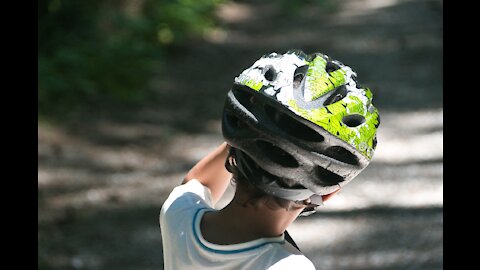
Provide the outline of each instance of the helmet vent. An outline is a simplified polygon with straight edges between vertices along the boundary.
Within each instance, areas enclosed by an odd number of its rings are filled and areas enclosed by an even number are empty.
[[[338,64],[331,61],[329,61],[328,63],[327,61],[326,67],[326,71],[329,73],[337,70],[341,68],[340,67]]]
[[[348,91],[345,85],[341,85],[343,86],[339,86],[326,100],[325,99],[324,106],[327,106],[341,100],[347,95]]]
[[[353,165],[358,165],[359,161],[357,157],[349,151],[346,149],[340,146],[332,146],[328,148],[327,148],[325,152],[323,154],[336,160],[338,160],[345,163]]]
[[[293,86],[294,88],[298,88],[300,85],[304,77],[304,74],[299,73],[294,76],[293,82]]]
[[[271,106],[266,104],[265,109],[266,114],[274,124],[289,135],[294,137],[298,139],[304,140],[310,142],[323,142],[324,138],[323,136],[304,124],[299,121],[294,119],[286,114]]]
[[[304,66],[297,67],[294,74],[293,82],[293,86],[294,88],[298,88],[303,80],[307,71],[309,67],[308,65],[304,65]]]
[[[256,145],[258,148],[262,153],[262,155],[271,161],[282,166],[292,168],[298,167],[299,165],[295,158],[291,155],[285,151],[279,148],[268,142],[261,140],[257,140]]]
[[[272,66],[268,66],[270,67],[266,67],[266,70],[264,75],[265,79],[272,82],[273,81],[276,79],[277,74],[275,70]]]
[[[236,99],[244,106],[248,109],[250,109],[252,106],[254,101],[253,94],[243,89],[237,89],[233,88],[232,91]]]
[[[318,179],[314,181],[318,182],[316,184],[323,186],[331,186],[339,183],[343,181],[344,180],[341,176],[327,170],[319,166],[316,166],[314,170],[314,174],[318,177]]]
[[[342,122],[349,127],[356,127],[364,123],[366,118],[361,115],[357,114],[350,114],[352,115],[347,115],[343,117]]]

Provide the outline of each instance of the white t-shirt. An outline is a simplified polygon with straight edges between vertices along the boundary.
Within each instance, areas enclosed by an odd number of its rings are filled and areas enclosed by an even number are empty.
[[[200,230],[200,222],[203,214],[207,211],[217,211],[212,205],[210,190],[194,179],[183,185],[177,186],[171,193],[163,205],[160,214],[160,222],[162,237],[165,270],[180,270],[185,269],[204,270],[220,270],[233,269],[237,270],[256,269],[260,270],[265,269],[273,270],[288,269],[316,269],[311,261],[289,243],[285,241],[283,236],[268,238],[262,238],[247,242],[229,245],[220,245],[207,242],[203,237]]]

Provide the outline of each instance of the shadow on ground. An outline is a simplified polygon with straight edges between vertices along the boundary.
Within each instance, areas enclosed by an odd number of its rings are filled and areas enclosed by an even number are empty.
[[[163,269],[163,262],[161,244],[161,236],[158,223],[158,205],[148,206],[130,206],[123,205],[119,207],[97,207],[78,209],[70,208],[64,216],[49,224],[39,224],[39,265],[39,269],[136,269]]]

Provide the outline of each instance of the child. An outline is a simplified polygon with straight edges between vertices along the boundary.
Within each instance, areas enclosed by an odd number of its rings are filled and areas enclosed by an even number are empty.
[[[165,269],[316,269],[311,261],[302,254],[285,230],[298,216],[311,213],[357,175],[369,164],[376,146],[376,133],[379,123],[378,111],[372,104],[372,94],[369,89],[360,87],[356,81],[356,74],[347,66],[320,53],[308,55],[296,49],[282,55],[274,53],[262,57],[237,77],[232,88],[228,93],[222,117],[222,132],[226,141],[198,162],[186,175],[182,184],[173,190],[163,205],[160,214]],[[236,185],[235,195],[231,202],[220,211],[213,208],[225,191],[231,179]]]

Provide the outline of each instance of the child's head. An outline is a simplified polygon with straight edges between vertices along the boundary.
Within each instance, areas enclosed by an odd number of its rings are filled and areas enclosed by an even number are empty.
[[[223,135],[232,148],[230,159],[235,163],[227,162],[227,169],[231,170],[239,186],[254,197],[272,197],[291,202],[301,202],[310,201],[314,204],[321,204],[321,196],[335,192],[359,174],[369,163],[376,147],[376,131],[379,124],[378,110],[372,104],[372,92],[367,88],[361,87],[357,82],[355,72],[349,67],[320,53],[307,55],[300,51],[290,51],[282,55],[274,53],[264,56],[235,78],[235,82],[228,94],[224,109],[222,124]]]

